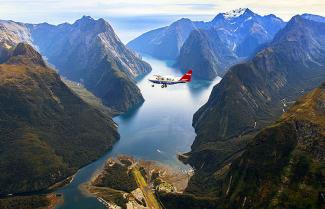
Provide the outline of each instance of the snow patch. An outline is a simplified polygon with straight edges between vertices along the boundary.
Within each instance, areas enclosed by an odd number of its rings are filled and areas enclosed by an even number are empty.
[[[246,22],[252,19],[252,17],[248,17],[244,22]]]
[[[230,19],[238,17],[244,14],[247,9],[248,8],[238,8],[240,9],[233,10],[223,14],[224,18],[226,19]]]

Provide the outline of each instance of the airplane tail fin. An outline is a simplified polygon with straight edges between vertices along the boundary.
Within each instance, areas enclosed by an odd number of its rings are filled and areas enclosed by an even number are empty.
[[[180,79],[180,81],[186,82],[190,82],[192,77],[192,70],[189,70],[188,72],[183,75]]]

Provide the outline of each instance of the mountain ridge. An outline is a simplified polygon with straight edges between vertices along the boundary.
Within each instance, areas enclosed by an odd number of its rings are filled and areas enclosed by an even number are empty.
[[[230,170],[227,179],[229,184],[229,177],[233,176],[233,183],[228,190],[228,199],[232,199],[230,204],[234,207],[241,205],[244,198],[242,190],[246,192],[246,200],[244,204],[244,208],[275,207],[287,208],[294,207],[301,207],[316,208],[321,207],[321,201],[317,199],[319,194],[325,186],[318,183],[325,179],[321,173],[324,168],[324,163],[322,163],[324,156],[325,110],[323,104],[325,100],[325,82],[322,85],[300,98],[287,112],[285,112],[275,124],[264,129],[257,135],[244,154],[230,166]],[[244,178],[248,181],[242,186],[239,185],[241,181],[239,178]],[[271,152],[277,152],[276,156]],[[258,185],[256,181],[260,182]]]
[[[11,21],[0,21],[0,32],[4,35],[0,42],[4,48],[0,52],[0,59],[6,59],[7,48],[14,47],[20,42],[23,41],[33,45],[47,58],[48,62],[55,66],[62,75],[74,81],[83,83],[88,90],[92,91],[96,96],[101,98],[106,105],[111,105],[113,100],[119,101],[119,104],[115,104],[110,108],[114,108],[119,112],[124,112],[143,103],[144,100],[139,89],[136,85],[134,79],[151,71],[150,65],[143,61],[135,54],[126,48],[116,35],[112,27],[102,18],[96,20],[88,16],[84,16],[80,19],[75,21],[73,24],[65,23],[57,25],[51,25],[47,23],[35,24],[30,24],[18,23]],[[114,81],[119,84],[115,90],[118,93],[114,93],[114,88],[108,84],[108,80]],[[106,89],[99,89],[103,86],[110,87],[106,92],[102,92]],[[115,72],[118,72],[119,76]]]
[[[145,54],[161,59],[176,60],[175,67],[179,68],[182,72],[186,72],[189,68],[194,70],[193,76],[205,80],[212,80],[218,75],[222,77],[230,66],[252,56],[261,46],[271,41],[274,36],[285,24],[282,20],[274,15],[269,15],[261,16],[248,9],[242,9],[237,12],[236,11],[232,14],[220,13],[212,20],[208,22],[203,22],[193,21],[184,18],[177,21],[168,26],[150,31],[136,38],[128,43],[127,46],[140,53]],[[204,36],[198,37],[196,31],[200,31]],[[226,51],[226,57],[222,52]],[[219,39],[218,43],[214,40]],[[197,47],[201,44],[201,48]],[[212,44],[215,47],[211,48]]]

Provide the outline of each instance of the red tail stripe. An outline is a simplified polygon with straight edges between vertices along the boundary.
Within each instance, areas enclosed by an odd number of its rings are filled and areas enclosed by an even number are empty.
[[[185,81],[190,82],[191,81],[192,71],[193,70],[190,70],[182,76],[180,80],[181,81]]]

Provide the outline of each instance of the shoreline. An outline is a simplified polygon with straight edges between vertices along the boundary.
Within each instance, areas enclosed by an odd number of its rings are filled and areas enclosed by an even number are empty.
[[[46,189],[39,191],[30,192],[16,193],[8,194],[4,195],[0,195],[0,199],[4,199],[12,197],[23,197],[37,195],[45,195],[53,193],[55,193],[55,191],[64,187],[70,184],[73,180],[75,176],[79,170],[76,173],[70,176],[69,176],[63,180],[52,185]]]
[[[183,193],[188,184],[189,180],[193,175],[194,171],[193,169],[189,169],[186,171],[178,169],[158,161],[143,160],[135,158],[133,156],[121,155],[119,156],[107,158],[103,168],[96,170],[88,181],[80,185],[79,188],[83,195],[93,197],[106,206],[109,205],[117,209],[121,203],[121,199],[115,199],[110,196],[113,194],[118,194],[123,197],[124,204],[136,206],[143,205],[144,202],[152,204],[160,204],[155,198],[156,192],[179,193],[177,194]],[[134,182],[136,182],[137,187],[130,190],[126,191],[121,187],[117,185],[105,185],[106,179],[115,178],[114,176],[122,176],[126,174],[120,173],[117,172],[122,172],[121,168],[130,175],[131,175]]]
[[[102,155],[96,159],[88,163],[81,167],[73,174],[58,182],[52,185],[45,189],[38,191],[29,192],[15,193],[0,195],[0,201],[3,200],[7,200],[21,198],[44,197],[45,196],[49,201],[49,205],[39,209],[53,209],[64,202],[64,195],[58,192],[57,191],[69,185],[74,179],[80,170],[95,162],[106,155],[106,154],[112,150],[115,143],[119,141],[119,136],[114,142],[114,143],[111,148],[110,148]],[[53,195],[60,198],[56,202],[56,200],[54,200],[59,198],[53,198]]]

